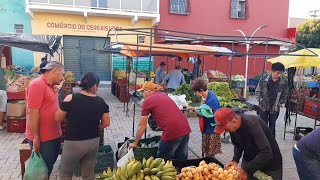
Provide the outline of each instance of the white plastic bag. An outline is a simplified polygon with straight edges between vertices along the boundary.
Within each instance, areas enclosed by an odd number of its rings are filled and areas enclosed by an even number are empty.
[[[125,155],[120,159],[119,160],[117,163],[117,167],[123,167],[126,163],[130,161],[130,158],[131,160],[134,156],[133,148],[129,149],[128,148],[128,153]]]
[[[135,83],[136,75],[137,77],[136,73],[133,72],[133,70],[131,70],[129,76],[129,84],[134,84]]]
[[[117,157],[119,159],[120,159],[128,153],[128,149],[129,141],[128,140],[124,142],[118,150]]]
[[[175,95],[169,94],[169,96],[177,105],[178,107],[179,105],[184,107],[188,107],[188,104],[186,100],[186,96],[185,94],[181,95]]]

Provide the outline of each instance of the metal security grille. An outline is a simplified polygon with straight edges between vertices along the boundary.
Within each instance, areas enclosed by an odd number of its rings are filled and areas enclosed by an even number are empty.
[[[111,81],[111,54],[101,54],[96,51],[103,49],[104,41],[105,43],[105,38],[95,37],[88,37],[68,36],[64,36],[63,40],[64,50],[64,62],[66,70],[72,71],[75,75],[78,81],[86,72],[93,72],[97,74],[102,81]]]
[[[170,13],[175,14],[179,14],[188,15],[190,12],[190,5],[189,0],[170,0],[169,4],[170,9]]]

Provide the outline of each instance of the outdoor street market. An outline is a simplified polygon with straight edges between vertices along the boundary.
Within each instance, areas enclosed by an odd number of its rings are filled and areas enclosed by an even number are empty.
[[[0,109],[0,180],[197,180],[320,180],[320,13],[320,2],[314,0],[260,1],[247,0],[213,1],[177,0],[63,0],[2,0],[0,4]]]

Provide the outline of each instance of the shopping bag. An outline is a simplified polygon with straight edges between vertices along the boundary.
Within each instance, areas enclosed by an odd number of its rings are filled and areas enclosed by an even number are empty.
[[[199,123],[199,127],[201,132],[205,131],[204,130],[205,123],[203,117],[201,116],[198,117]]]
[[[128,153],[129,139],[127,139],[121,146],[118,150],[116,154],[117,157],[115,157],[119,160],[120,159]]]
[[[133,148],[129,149],[128,148],[128,153],[120,159],[119,160],[117,163],[117,167],[123,167],[126,163],[130,161],[130,158],[131,160],[134,156]]]
[[[24,175],[24,180],[48,180],[48,169],[46,165],[44,160],[39,152],[32,152]]]

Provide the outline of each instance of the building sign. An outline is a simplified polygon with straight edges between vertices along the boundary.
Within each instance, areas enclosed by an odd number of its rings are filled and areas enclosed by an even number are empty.
[[[54,29],[66,29],[85,32],[91,31],[89,32],[96,31],[107,31],[112,28],[118,29],[122,29],[122,27],[116,26],[108,26],[102,25],[84,24],[77,24],[67,23],[59,22],[61,23],[51,22],[47,22],[46,24],[47,28]]]

